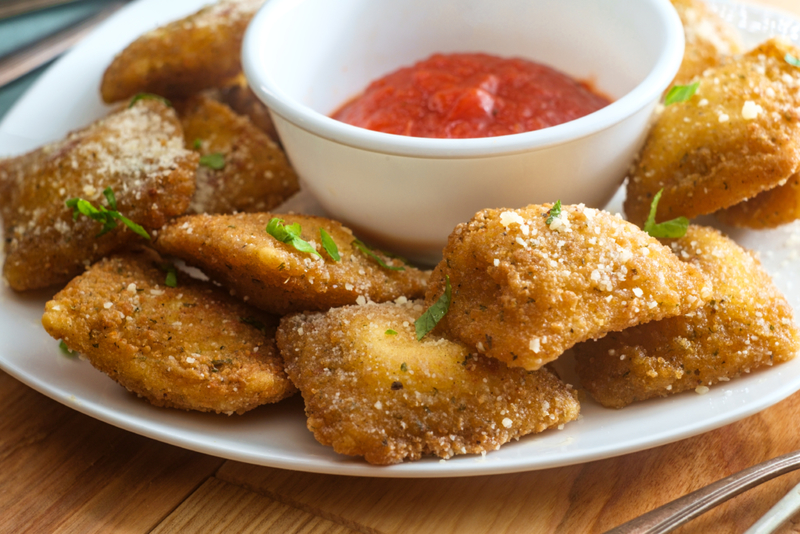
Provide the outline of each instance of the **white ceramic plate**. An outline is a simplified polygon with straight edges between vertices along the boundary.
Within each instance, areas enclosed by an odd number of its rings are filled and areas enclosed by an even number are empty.
[[[563,428],[524,438],[484,457],[463,456],[444,462],[434,458],[390,467],[373,467],[358,459],[341,456],[318,444],[306,427],[300,397],[255,410],[243,416],[228,417],[155,408],[132,395],[85,362],[61,355],[57,342],[46,334],[39,323],[44,304],[53,291],[21,295],[0,287],[0,368],[42,393],[85,414],[148,437],[204,453],[255,464],[321,473],[389,477],[444,477],[502,473],[547,468],[595,460],[645,449],[708,431],[760,411],[800,389],[800,359],[717,386],[703,396],[692,393],[640,403],[619,411],[604,409],[590,400],[583,402],[582,419]],[[0,125],[0,155],[18,154],[63,136],[68,131],[102,116],[106,111],[99,98],[98,89],[103,70],[115,53],[144,31],[200,8],[205,0],[141,0],[125,8],[49,69],[17,104]],[[800,223],[770,232],[727,231],[742,245],[761,252],[762,260],[796,310],[800,309],[800,291],[796,273],[800,272]],[[717,0],[713,5],[743,32],[749,46],[778,32],[800,43],[800,24],[788,16],[765,9]],[[568,362],[562,362],[567,379],[571,379]],[[313,200],[306,199],[306,207],[313,209]],[[612,209],[620,203],[619,195],[612,203]]]

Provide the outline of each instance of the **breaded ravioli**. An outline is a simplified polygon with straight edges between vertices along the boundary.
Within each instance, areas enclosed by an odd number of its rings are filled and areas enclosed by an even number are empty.
[[[228,106],[235,112],[246,117],[258,128],[262,131],[276,143],[280,145],[281,143],[267,107],[258,98],[248,85],[244,77],[241,73],[229,84],[219,88],[212,88],[205,92],[206,95]]]
[[[800,219],[800,173],[796,173],[789,178],[785,184],[761,193],[754,197],[731,207],[715,213],[716,217],[721,221],[732,226],[759,229],[774,228]]]
[[[279,205],[299,190],[297,176],[289,164],[283,152],[267,135],[257,128],[245,117],[234,113],[229,107],[206,96],[197,96],[178,106],[187,149],[196,149],[201,156],[197,174],[196,190],[190,206],[190,213],[222,213],[267,211]]]
[[[511,439],[560,425],[577,418],[579,410],[576,392],[546,369],[533,372],[510,368],[501,362],[470,353],[464,346],[432,335],[420,341],[415,340],[414,322],[424,310],[420,303],[401,299],[396,303],[371,304],[332,309],[326,313],[308,313],[284,317],[277,334],[278,345],[285,359],[287,373],[304,397],[309,429],[320,443],[332,446],[337,453],[364,457],[368,462],[382,465],[417,459],[426,453],[448,458],[457,454],[472,454],[495,450]]]
[[[450,237],[441,262],[434,271],[426,296],[428,306],[445,294],[447,276],[453,290],[449,310],[437,327],[437,332],[508,364],[534,370],[555,359],[574,344],[638,324],[684,313],[696,308],[709,298],[711,289],[704,275],[696,268],[679,261],[670,250],[632,224],[608,213],[578,205],[562,206],[559,214],[553,205],[533,205],[517,210],[483,210],[468,223],[457,226]]]
[[[672,85],[681,85],[690,83],[693,78],[700,75],[706,70],[719,64],[724,57],[740,53],[742,49],[741,39],[735,28],[728,24],[724,20],[711,10],[703,0],[671,0],[683,24],[685,39],[685,47],[684,56],[678,72],[673,80]]]
[[[47,304],[42,323],[50,335],[65,342],[70,349],[85,355],[92,365],[128,389],[157,406],[230,414],[243,413],[262,404],[276,402],[292,394],[295,389],[283,371],[283,363],[275,345],[274,334],[278,319],[243,304],[212,284],[193,280],[185,275],[178,275],[176,288],[165,285],[166,273],[158,267],[158,259],[147,253],[129,253],[103,260],[71,282]]]
[[[598,341],[581,344],[575,347],[577,370],[583,385],[599,403],[607,407],[620,408],[636,401],[673,394],[726,381],[754,369],[792,359],[800,349],[800,339],[790,306],[774,285],[769,276],[753,256],[715,229],[691,225],[686,235],[672,244],[674,251],[683,261],[695,265],[711,278],[714,288],[712,300],[693,312],[613,333]]]
[[[73,210],[65,204],[67,200],[80,197],[93,205],[113,209],[103,192],[109,187],[113,192],[119,213],[149,230],[158,229],[172,217],[185,213],[193,194],[198,156],[184,148],[181,126],[173,110],[157,100],[144,99],[127,106],[81,130],[69,134],[65,139],[21,156],[0,162],[0,211],[4,224],[6,257],[2,273],[14,290],[29,290],[67,282],[96,260],[133,241],[142,239],[121,223],[113,230],[100,236],[104,224],[83,215],[73,218]]]
[[[221,86],[241,71],[240,54],[243,36],[248,24],[265,0],[221,0],[187,17],[146,33],[125,48],[113,61],[104,74],[101,86],[101,94],[104,101],[110,103],[125,99],[142,92],[153,93],[168,97],[186,97],[207,88]]]
[[[250,304],[276,314],[313,310],[326,310],[333,307],[370,301],[381,302],[401,297],[418,298],[424,294],[429,274],[378,251],[370,251],[375,257],[364,252],[350,230],[333,220],[303,215],[258,214],[200,215],[183,217],[161,231],[155,245],[162,252],[176,256],[195,266],[248,300]],[[302,230],[300,237],[311,245],[317,254],[301,251],[291,244],[280,241],[265,231],[272,218],[284,219],[280,226],[300,225]],[[323,246],[320,228],[330,235],[340,255],[340,261],[335,261]]]
[[[696,94],[687,101],[674,103],[664,109],[651,130],[628,182],[625,211],[631,221],[640,224],[646,219],[652,199],[659,190],[664,189],[655,220],[667,220],[680,216],[693,217],[726,208],[781,184],[800,168],[800,70],[786,61],[786,54],[800,56],[800,50],[786,41],[772,39],[742,56],[729,59],[700,77]]]

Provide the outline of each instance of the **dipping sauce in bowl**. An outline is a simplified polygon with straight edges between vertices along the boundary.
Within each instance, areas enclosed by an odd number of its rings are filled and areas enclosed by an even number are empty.
[[[537,130],[564,123],[585,116],[610,104],[609,99],[591,90],[588,85],[545,65],[518,58],[502,58],[494,55],[457,53],[453,54],[436,54],[410,67],[402,68],[371,83],[364,92],[331,115],[334,119],[370,130],[415,137],[450,138],[472,138],[500,136]]]

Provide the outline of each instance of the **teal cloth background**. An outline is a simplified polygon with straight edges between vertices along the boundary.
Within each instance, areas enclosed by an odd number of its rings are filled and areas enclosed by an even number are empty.
[[[78,0],[67,4],[11,18],[0,20],[0,59],[34,42],[93,15],[101,10],[108,0]],[[49,65],[45,65],[0,89],[0,120],[14,103],[28,88]],[[4,0],[0,0],[1,7]]]

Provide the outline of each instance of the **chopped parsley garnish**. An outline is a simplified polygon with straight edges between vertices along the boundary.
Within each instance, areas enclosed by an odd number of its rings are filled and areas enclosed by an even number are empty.
[[[553,206],[548,212],[548,217],[546,223],[548,226],[552,223],[554,219],[560,217],[562,209],[562,205],[560,200],[557,200]]]
[[[151,93],[138,93],[132,97],[130,102],[128,108],[132,108],[135,104],[137,102],[141,100],[156,100],[161,102],[168,107],[172,107],[171,102],[165,98]]]
[[[385,332],[386,335],[397,335],[398,333],[398,332],[392,329],[387,329]]]
[[[66,343],[62,340],[59,344],[59,347],[62,353],[67,356],[72,357],[73,357],[77,356],[78,352],[69,349]]]
[[[357,247],[360,251],[372,259],[376,262],[382,267],[389,270],[402,271],[406,269],[401,266],[397,267],[386,264],[378,255],[373,252],[371,248],[360,240],[356,239],[351,243]]]
[[[205,166],[214,170],[222,170],[225,166],[225,159],[223,154],[219,152],[202,155],[199,159],[199,164]]]
[[[266,325],[262,322],[253,317],[244,317],[240,318],[240,322],[251,326],[259,330],[263,333],[266,333]]]
[[[403,362],[400,367],[401,371],[403,372],[407,372],[408,370],[407,364],[404,362]]]
[[[417,340],[420,340],[432,330],[444,316],[448,312],[451,301],[452,291],[448,275],[446,277],[446,286],[444,294],[419,317],[415,322],[415,327]]]
[[[339,262],[341,259],[339,252],[338,247],[335,242],[329,234],[324,229],[320,227],[321,242],[324,249],[328,254],[334,261]]]
[[[669,90],[665,98],[665,106],[668,106],[674,103],[688,101],[696,92],[700,84],[700,81],[687,85],[675,85]]]
[[[193,143],[193,148],[196,149],[196,150],[201,148],[202,146],[202,141],[200,138],[196,138]]]
[[[689,221],[687,218],[682,216],[671,220],[656,224],[655,219],[657,208],[663,189],[657,193],[653,199],[648,217],[642,229],[651,236],[658,238],[676,238],[683,237],[688,229]]]
[[[800,69],[800,60],[796,57],[789,53],[787,53],[784,58],[786,62],[795,67],[799,67]]]
[[[176,269],[173,265],[169,263],[165,263],[160,266],[161,270],[166,271],[165,285],[168,287],[173,288],[177,287],[177,274]]]
[[[284,220],[279,218],[272,218],[268,224],[266,229],[267,233],[279,241],[290,245],[299,251],[315,255],[320,258],[323,258],[310,243],[300,238],[301,232],[301,227],[298,222],[288,226],[284,225]]]
[[[101,205],[96,209],[90,202],[80,198],[73,198],[66,201],[66,206],[73,209],[73,219],[76,220],[82,214],[96,221],[103,223],[103,227],[96,237],[102,236],[117,227],[117,220],[119,220],[134,232],[144,238],[150,239],[149,234],[139,225],[120,214],[117,208],[116,200],[112,189],[108,186],[103,192],[109,204],[110,210]]]

